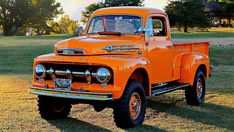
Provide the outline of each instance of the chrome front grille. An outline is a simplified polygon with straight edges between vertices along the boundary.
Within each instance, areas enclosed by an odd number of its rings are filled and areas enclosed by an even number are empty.
[[[53,76],[53,75],[60,76],[66,76],[67,78],[78,77],[87,77],[89,76],[96,77],[96,72],[89,73],[91,72],[87,70],[83,72],[73,71],[68,70],[70,69],[64,70],[53,70],[52,68],[48,70],[46,70],[46,72],[47,74]]]
[[[96,78],[96,75],[97,69],[100,67],[96,66],[85,65],[67,64],[61,64],[45,63],[41,65],[44,65],[46,69],[46,76],[45,80],[52,80],[56,78],[67,78],[72,79],[72,82],[81,82],[90,84],[92,83],[96,83],[100,84]],[[113,84],[113,78],[111,78],[111,80],[107,83],[109,84]],[[112,73],[113,75],[113,72]]]
[[[83,49],[79,48],[61,48],[57,49],[57,54],[62,55],[85,55],[85,51]]]

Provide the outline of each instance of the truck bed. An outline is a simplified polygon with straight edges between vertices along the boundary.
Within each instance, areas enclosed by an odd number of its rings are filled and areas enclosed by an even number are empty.
[[[179,42],[179,43],[174,42],[173,44],[176,50],[178,50],[184,52],[197,52],[202,53],[208,55],[209,55],[209,43],[207,42],[192,42],[188,43],[188,42],[183,43]]]

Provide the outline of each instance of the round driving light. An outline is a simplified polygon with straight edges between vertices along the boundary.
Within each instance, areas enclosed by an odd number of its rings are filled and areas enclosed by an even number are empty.
[[[38,65],[34,68],[34,72],[35,76],[39,79],[42,79],[46,77],[46,70],[44,66],[40,64]]]
[[[106,83],[110,80],[111,76],[111,74],[109,70],[106,68],[102,67],[98,69],[96,73],[96,76],[97,80],[101,83]]]

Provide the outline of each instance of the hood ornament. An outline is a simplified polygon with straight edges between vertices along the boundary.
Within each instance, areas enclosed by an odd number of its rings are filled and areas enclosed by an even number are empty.
[[[102,48],[102,50],[106,50],[108,52],[118,51],[121,52],[125,51],[126,52],[131,51],[129,52],[135,51],[140,49],[141,48],[137,47],[133,44],[122,44],[118,45],[109,45],[104,48]]]

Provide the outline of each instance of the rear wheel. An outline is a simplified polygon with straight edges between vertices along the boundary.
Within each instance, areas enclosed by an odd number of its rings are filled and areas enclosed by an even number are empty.
[[[206,80],[204,74],[201,70],[198,70],[195,77],[193,86],[185,90],[185,93],[187,104],[192,105],[199,105],[204,102],[205,95],[206,85]]]
[[[66,100],[61,98],[50,97],[44,96],[38,96],[38,109],[40,114],[42,118],[47,119],[53,119],[64,118],[68,116],[70,112],[71,108],[71,104]]]
[[[128,84],[122,97],[116,103],[114,107],[114,112],[113,110],[114,115],[114,119],[117,126],[121,128],[129,128],[137,126],[142,124],[143,121],[145,116],[146,104],[146,96],[143,85],[138,81],[136,80],[131,80]]]

